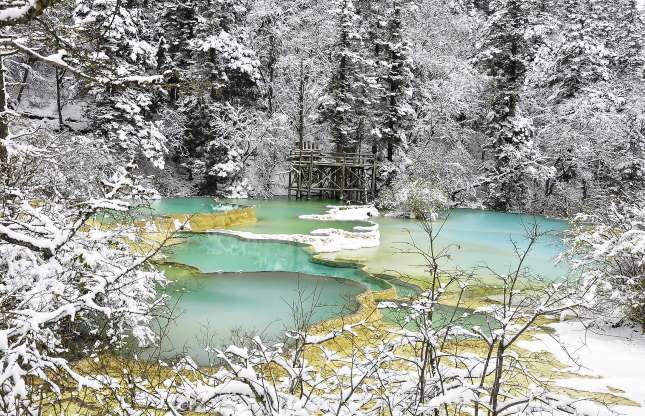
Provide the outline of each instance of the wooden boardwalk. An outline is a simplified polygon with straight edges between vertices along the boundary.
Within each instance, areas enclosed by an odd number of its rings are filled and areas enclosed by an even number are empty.
[[[376,181],[377,161],[373,154],[324,152],[312,146],[306,146],[309,148],[297,149],[291,151],[288,159],[290,163],[288,193],[289,197],[303,198],[310,199],[314,197],[328,199],[337,199],[342,201],[366,203],[374,199],[376,190]]]

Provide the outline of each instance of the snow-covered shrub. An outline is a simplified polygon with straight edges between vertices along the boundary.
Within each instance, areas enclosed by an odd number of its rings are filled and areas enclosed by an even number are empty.
[[[429,140],[425,146],[411,148],[407,155],[405,167],[401,172],[396,173],[390,185],[383,188],[380,193],[378,202],[380,207],[406,214],[416,214],[438,212],[443,210],[454,204],[456,199],[461,202],[474,199],[473,179],[475,164],[462,143],[456,142],[445,143],[440,141]]]
[[[426,215],[432,217],[439,212],[444,210],[450,205],[449,200],[445,192],[433,186],[433,184],[422,179],[410,180],[406,178],[408,180],[399,180],[395,181],[393,186],[384,189],[379,197],[379,206],[386,209],[405,215],[411,216]]]
[[[363,320],[354,324],[347,324],[336,331],[314,335],[306,332],[290,331],[286,334],[299,346],[295,348],[290,344],[266,344],[256,336],[246,346],[232,345],[225,349],[214,349],[219,365],[217,371],[205,373],[186,360],[175,378],[166,380],[159,389],[147,391],[143,390],[137,396],[137,404],[147,408],[168,409],[228,415],[260,415],[264,416],[330,414],[344,416],[378,414],[387,408],[392,415],[415,414],[441,414],[444,405],[451,405],[459,408],[472,402],[476,396],[476,387],[469,385],[460,372],[443,365],[439,368],[430,365],[427,357],[410,355],[410,351],[422,352],[421,342],[441,339],[447,328],[435,330],[425,326],[426,333],[396,329],[384,334],[385,339],[372,339],[367,344],[358,339],[376,330]],[[427,301],[414,304],[414,319],[425,319],[435,304]],[[446,360],[450,352],[440,358]]]
[[[266,119],[262,125],[263,133],[257,136],[256,141],[257,145],[249,171],[248,175],[253,197],[269,198],[281,192],[280,174],[283,176],[289,170],[285,163],[292,145],[291,139],[293,135],[291,126],[288,118],[280,114],[275,114],[273,117]]]
[[[280,164],[286,159],[289,145],[286,141],[287,122],[281,117],[268,118],[260,111],[240,105],[213,103],[209,103],[203,100],[188,100],[182,103],[182,113],[185,117],[184,142],[187,159],[186,165],[192,174],[201,181],[201,192],[231,198],[245,198],[251,195],[262,196],[269,196],[273,194],[273,182]]]
[[[145,265],[148,254],[134,255],[129,244],[139,241],[133,230],[99,228],[91,220],[100,209],[126,211],[130,205],[119,198],[141,197],[146,193],[132,182],[131,166],[119,166],[105,153],[91,152],[92,145],[83,140],[70,140],[48,148],[36,146],[40,142],[23,138],[4,141],[9,151],[9,163],[0,170],[0,340],[0,413],[8,415],[38,413],[44,398],[54,399],[79,388],[99,389],[105,387],[98,379],[82,377],[74,368],[74,360],[91,354],[114,353],[128,344],[148,345],[156,340],[150,326],[154,309],[163,299],[157,293],[157,286],[164,283],[163,275]]]
[[[575,270],[579,272],[584,283],[583,287],[588,289],[587,297],[590,303],[599,310],[601,319],[607,318],[614,322],[620,321],[625,317],[639,324],[645,329],[645,208],[642,204],[644,194],[640,193],[629,199],[612,204],[601,214],[578,216],[575,228],[571,231],[569,239],[571,262]]]
[[[161,123],[154,120],[152,114],[156,106],[156,99],[154,94],[148,92],[129,90],[124,92],[114,94],[102,92],[97,95],[97,105],[93,110],[97,132],[102,135],[109,145],[124,156],[136,160],[141,157],[147,160],[158,169],[163,169],[165,165],[165,157],[168,152],[167,139],[161,130]]]

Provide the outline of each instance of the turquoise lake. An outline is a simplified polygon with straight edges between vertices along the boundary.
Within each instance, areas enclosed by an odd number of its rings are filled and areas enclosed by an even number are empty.
[[[364,290],[382,290],[390,287],[391,282],[376,278],[373,274],[386,274],[399,277],[405,281],[408,277],[423,278],[425,267],[421,256],[411,252],[409,244],[412,239],[421,247],[427,246],[428,238],[415,220],[380,217],[373,219],[380,227],[381,241],[379,247],[328,253],[318,256],[328,261],[353,261],[361,264],[365,271],[357,267],[337,267],[315,261],[310,248],[285,242],[246,240],[224,235],[182,233],[183,243],[164,250],[168,261],[184,264],[199,269],[201,273],[196,278],[174,277],[172,272],[166,272],[170,279],[176,280],[168,292],[176,303],[179,316],[171,325],[165,348],[175,352],[187,349],[200,364],[207,364],[208,357],[201,347],[205,340],[221,345],[227,342],[237,333],[258,333],[269,339],[279,339],[284,331],[293,321],[292,307],[296,302],[316,308],[311,318],[312,323],[352,313],[358,306],[354,298]],[[555,264],[556,257],[565,249],[560,234],[567,229],[567,222],[532,216],[462,209],[451,210],[449,217],[434,224],[443,226],[435,247],[442,248],[450,247],[450,258],[443,259],[442,266],[447,270],[463,269],[472,271],[483,280],[490,279],[493,272],[506,273],[515,265],[512,240],[521,248],[525,245],[525,228],[533,224],[550,233],[539,240],[526,264],[532,272],[554,281],[567,273],[566,264]],[[223,205],[209,198],[171,198],[158,201],[152,207],[160,215],[189,213],[219,212],[239,204],[256,207],[257,223],[231,228],[261,234],[306,234],[319,228],[338,228],[350,231],[356,226],[367,225],[361,221],[316,221],[298,219],[301,214],[323,214],[331,201],[301,201],[281,199],[266,201],[226,201]],[[394,286],[400,296],[411,296],[415,291],[409,287],[395,282]]]

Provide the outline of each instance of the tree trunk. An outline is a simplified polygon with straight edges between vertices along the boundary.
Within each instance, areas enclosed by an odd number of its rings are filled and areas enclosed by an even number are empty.
[[[61,92],[62,86],[62,82],[65,72],[64,70],[62,71],[56,68],[55,77],[56,75],[56,87],[57,109],[59,125],[59,129],[62,131],[64,127],[64,123],[62,113]]]
[[[305,128],[305,102],[305,84],[306,80],[304,70],[304,64],[301,58],[300,65],[300,76],[298,94],[298,117],[297,130],[299,142],[299,148],[303,149],[304,144]]]
[[[270,55],[268,63],[269,79],[267,91],[268,109],[269,116],[274,113],[274,89],[275,67],[277,59],[276,57],[278,53],[276,50],[276,42],[273,33],[269,38],[269,53]]]
[[[31,69],[30,65],[32,61],[30,58],[26,64],[25,63],[24,70],[21,85],[18,94],[17,93],[16,104],[15,109],[17,109],[21,101],[24,90],[25,90]]]
[[[9,136],[9,115],[7,101],[7,96],[5,80],[5,70],[3,58],[0,55],[0,163],[3,171],[8,161],[8,154],[5,141]]]
[[[504,340],[503,336],[498,345],[498,348],[496,360],[495,374],[490,396],[490,407],[492,411],[492,416],[498,416],[498,402],[502,379],[504,360],[505,347],[503,347]]]

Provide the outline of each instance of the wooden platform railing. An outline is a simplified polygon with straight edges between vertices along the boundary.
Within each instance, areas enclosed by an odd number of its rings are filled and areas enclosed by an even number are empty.
[[[292,162],[302,160],[309,160],[312,158],[316,161],[321,161],[335,163],[343,161],[347,163],[362,164],[371,164],[374,162],[375,158],[373,154],[363,153],[350,153],[328,152],[324,152],[317,150],[296,149],[291,151],[288,160]]]
[[[333,198],[347,201],[366,202],[375,196],[377,161],[373,154],[361,153],[324,152],[314,147],[295,149],[290,152],[288,159],[290,163],[288,194],[291,198],[292,192],[298,198],[317,196],[321,198]]]

